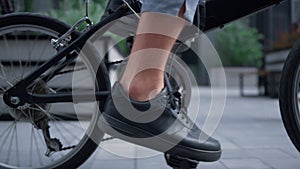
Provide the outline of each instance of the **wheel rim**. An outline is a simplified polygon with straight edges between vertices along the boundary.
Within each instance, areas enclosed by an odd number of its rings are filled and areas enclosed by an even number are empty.
[[[61,164],[76,154],[88,139],[85,133],[91,133],[95,126],[98,117],[97,113],[87,114],[94,111],[88,110],[80,114],[76,114],[72,104],[31,104],[21,108],[15,109],[6,106],[1,98],[0,107],[0,166],[11,168],[16,167],[43,168],[52,168]],[[41,61],[46,60],[44,56],[48,56],[56,52],[50,45],[50,37],[57,37],[59,33],[50,29],[36,25],[14,25],[0,29],[0,41],[2,47],[0,55],[1,60],[0,67],[0,94],[3,99],[2,93],[25,76],[36,67],[41,64]],[[44,114],[49,117],[50,132],[53,138],[58,138],[64,146],[71,146],[76,145],[76,147],[71,149],[55,153],[50,157],[45,157],[46,145],[41,130],[36,129],[33,122],[43,118]],[[60,92],[70,90],[67,86],[72,87],[72,84],[67,84],[72,82],[72,75],[66,73],[65,77],[58,77],[46,83],[42,81],[35,82],[28,90],[33,93],[49,93]],[[81,107],[91,107],[89,103],[83,103]],[[81,81],[90,82],[91,79],[81,79]],[[82,73],[89,73],[89,69],[85,69]],[[66,84],[62,84],[62,78],[64,78]],[[72,88],[80,87],[80,81],[76,86]],[[20,46],[20,51],[14,49]],[[78,61],[81,62],[87,62],[83,59]],[[34,41],[39,41],[39,43],[33,42]],[[79,118],[80,122],[75,119]],[[27,44],[28,48],[24,48]],[[90,84],[94,84],[92,81]]]
[[[292,112],[294,112],[294,115],[295,119],[294,119],[296,122],[296,126],[298,129],[299,132],[300,130],[300,113],[299,111],[300,107],[299,109],[300,103],[300,86],[299,88],[300,82],[300,66],[298,66],[296,72],[295,79],[296,77],[295,84],[293,86],[293,91],[292,89],[293,95],[293,103],[292,103],[294,106],[294,110],[296,110]]]

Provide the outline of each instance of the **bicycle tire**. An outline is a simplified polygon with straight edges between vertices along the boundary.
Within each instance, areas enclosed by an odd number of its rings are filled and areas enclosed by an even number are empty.
[[[299,93],[300,71],[300,40],[295,43],[295,44],[291,50],[285,63],[284,66],[280,83],[279,95],[279,99],[281,115],[284,125],[289,137],[296,148],[300,153],[300,123],[299,100]]]
[[[10,155],[2,152],[4,146],[0,147],[0,168],[13,168],[17,167],[28,168],[75,168],[79,166],[89,158],[91,154],[95,151],[102,138],[105,133],[101,132],[97,126],[97,120],[100,113],[93,113],[91,116],[87,115],[91,120],[87,130],[89,130],[89,134],[84,133],[78,138],[72,135],[75,139],[80,139],[77,145],[64,154],[58,154],[62,157],[54,160],[49,158],[49,160],[45,165],[43,161],[32,164],[32,157],[35,155],[36,155],[37,160],[44,157],[39,157],[40,153],[39,146],[37,145],[36,152],[27,154],[23,152],[21,152],[23,156],[17,157],[13,157],[19,161],[15,162],[11,162],[9,158]],[[39,31],[43,33],[48,34],[47,36],[59,36],[66,32],[70,27],[70,26],[56,19],[51,18],[43,15],[28,13],[16,13],[5,15],[0,17],[0,36],[2,41],[6,41],[10,43],[7,39],[7,36],[2,35],[1,33],[8,35],[13,35],[17,37],[14,41],[20,42],[26,40],[24,37],[20,38],[17,36],[21,36],[13,32],[9,32],[15,28],[15,30],[26,31],[38,31],[35,33],[29,33],[35,36],[36,40],[42,36]],[[95,68],[96,67],[89,68],[87,72],[89,71],[97,75],[97,79],[96,86],[97,90],[109,90],[110,85],[106,69],[102,62],[99,67]],[[56,120],[61,120],[64,122],[65,118],[57,117],[53,118],[53,124],[54,128],[58,126],[55,125],[60,125],[61,128],[56,128],[57,129],[64,129],[67,131],[71,131],[75,128],[68,129],[64,124]],[[25,66],[32,66],[31,58],[29,57],[30,63],[24,65],[23,60],[18,62],[12,60],[7,64],[11,64],[9,68],[14,68],[12,65],[14,64],[26,70]],[[89,56],[83,61],[87,62],[86,64],[98,62],[100,63],[100,58],[93,56]],[[17,121],[15,115],[19,113],[14,109],[14,115],[11,115],[12,109],[8,114],[13,117],[15,121],[10,123],[16,123],[16,131],[18,128],[19,118]],[[31,136],[30,141],[30,146],[28,145],[29,141],[22,140],[23,144],[31,148],[34,140]],[[1,75],[3,75],[3,72],[10,72],[2,70],[5,68],[3,60],[1,58],[0,71]],[[22,112],[20,116],[27,116],[24,118],[28,118],[28,112],[31,112],[28,107],[28,111],[22,110],[18,110],[18,111]],[[44,90],[50,90],[50,83],[46,85],[41,85],[43,92],[47,92]],[[98,103],[99,109],[103,108],[105,102],[105,98]],[[81,127],[82,124],[77,124],[75,119],[69,123],[71,124],[76,123],[73,127]],[[16,144],[15,149],[18,149],[17,135],[14,142],[14,140],[9,144]],[[77,37],[81,34],[78,32],[72,33],[72,39]],[[27,156],[32,156],[28,157],[30,161],[22,163],[23,160],[18,158],[27,158]],[[0,141],[2,140],[2,145],[6,144],[1,138],[1,128],[4,129],[0,125]],[[0,119],[6,114],[0,112]],[[2,53],[0,56],[6,56],[4,51],[2,49]],[[14,49],[17,47],[21,47],[16,44],[12,44],[16,46],[10,49]],[[5,91],[3,86],[1,86],[2,93]],[[37,140],[34,141],[39,141],[38,136],[41,137],[37,132]],[[33,135],[33,127],[31,127],[31,135]],[[26,35],[28,39],[33,38],[28,35]],[[33,49],[35,44],[30,44]],[[20,119],[20,123],[27,123],[21,120]],[[35,66],[40,65],[36,61]],[[37,88],[36,86],[31,88],[31,90],[35,90],[33,88]],[[59,130],[57,135],[62,134]],[[26,51],[23,52],[21,48],[20,49],[25,55]],[[38,106],[44,108],[42,104]],[[41,55],[45,53],[41,53],[37,55]],[[9,159],[5,161],[4,158]],[[0,80],[2,79],[4,81],[2,76]],[[12,83],[16,83],[13,80]],[[77,113],[77,119],[79,116]],[[10,50],[11,51],[13,54],[13,50]],[[52,107],[48,109],[51,110]],[[3,103],[0,105],[3,106]],[[2,134],[4,135],[4,131]]]

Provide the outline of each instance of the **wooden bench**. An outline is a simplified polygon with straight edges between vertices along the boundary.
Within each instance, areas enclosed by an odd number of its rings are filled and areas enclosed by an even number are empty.
[[[267,82],[266,89],[268,96],[272,97],[273,98],[277,98],[279,94],[279,88],[281,76],[282,68],[283,70],[284,63],[288,55],[290,50],[288,49],[289,50],[284,50],[267,53],[265,57],[265,68],[268,73],[266,77]]]
[[[245,85],[245,78],[246,76],[255,75],[258,77],[257,87],[259,92],[258,94],[261,95],[265,95],[266,90],[261,90],[264,89],[265,85],[265,80],[264,80],[266,77],[268,73],[266,70],[254,70],[256,71],[243,72],[239,73],[239,84],[240,94],[241,96],[245,96],[245,89],[244,91]]]

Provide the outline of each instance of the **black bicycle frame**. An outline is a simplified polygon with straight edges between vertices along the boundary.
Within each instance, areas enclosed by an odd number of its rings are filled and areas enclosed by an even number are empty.
[[[268,7],[282,3],[282,2],[286,0],[200,0],[198,7],[198,11],[195,16],[194,23],[197,26],[203,31],[206,31],[216,27],[221,27],[225,24],[240,18],[254,13],[262,10]]]

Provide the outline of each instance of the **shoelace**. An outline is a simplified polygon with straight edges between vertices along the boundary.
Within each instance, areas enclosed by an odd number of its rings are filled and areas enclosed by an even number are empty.
[[[182,105],[182,96],[180,92],[177,91],[169,95],[168,100],[168,101],[170,105],[173,110],[177,110],[177,114],[178,118],[182,118],[180,119],[186,122],[183,122],[187,125],[188,125],[192,122],[189,121],[191,121],[187,114],[186,109],[185,109],[181,107]],[[190,129],[190,126],[186,126],[189,127]]]

